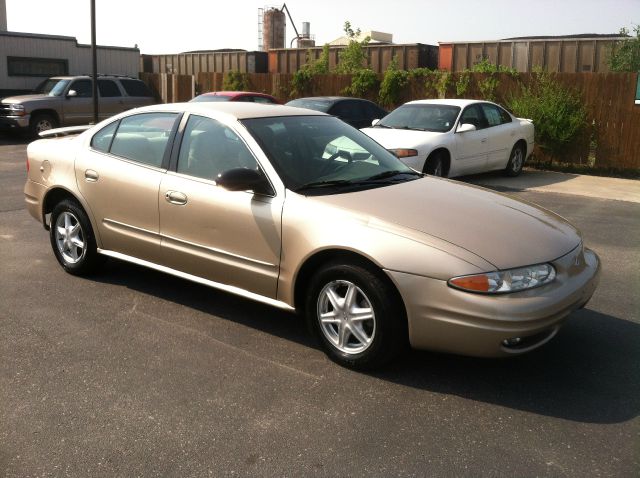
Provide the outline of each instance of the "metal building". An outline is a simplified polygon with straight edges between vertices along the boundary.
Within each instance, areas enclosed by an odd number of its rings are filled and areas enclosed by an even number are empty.
[[[554,72],[572,73],[579,72],[594,72],[605,73],[609,71],[607,60],[610,49],[614,42],[629,38],[618,35],[581,34],[583,35],[531,37],[514,38],[492,41],[460,42],[439,42],[439,68],[443,70],[462,71],[485,59],[492,63],[516,69],[521,72],[528,72],[538,67]]]

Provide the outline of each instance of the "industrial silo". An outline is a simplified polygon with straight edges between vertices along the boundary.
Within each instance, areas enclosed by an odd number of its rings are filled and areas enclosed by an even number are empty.
[[[276,8],[269,8],[264,11],[263,18],[263,49],[266,51],[278,48],[285,48],[285,39],[286,21],[284,12]]]

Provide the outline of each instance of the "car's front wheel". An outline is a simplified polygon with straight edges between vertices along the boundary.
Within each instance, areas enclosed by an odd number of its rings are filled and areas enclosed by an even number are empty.
[[[55,206],[52,212],[50,228],[50,239],[54,255],[66,272],[76,275],[85,275],[94,271],[99,265],[101,261],[98,253],[94,234],[89,220],[82,208],[76,202],[69,200],[63,200]]]
[[[424,173],[435,176],[439,177],[443,177],[444,171],[444,154],[440,152],[436,152],[430,156],[426,161],[423,170]]]
[[[306,315],[312,329],[320,341],[326,353],[334,360],[342,365],[357,369],[369,369],[382,365],[396,356],[406,344],[406,320],[403,309],[390,285],[370,270],[359,265],[341,264],[329,264],[318,271],[311,281],[306,304]]]
[[[518,176],[521,172],[523,168],[525,157],[524,147],[520,144],[516,144],[513,148],[506,168],[505,169],[505,175],[512,177]]]

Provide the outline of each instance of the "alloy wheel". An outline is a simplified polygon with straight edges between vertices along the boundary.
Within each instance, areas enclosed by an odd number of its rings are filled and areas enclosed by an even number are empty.
[[[78,219],[72,212],[64,211],[57,217],[54,230],[55,240],[58,250],[65,262],[72,264],[78,263],[85,256],[86,250],[85,240],[83,231]]]
[[[372,343],[376,330],[376,323],[374,310],[371,302],[360,288],[350,281],[344,280],[337,280],[326,284],[319,294],[317,306],[317,317],[322,332],[326,339],[338,350],[347,354],[357,354],[366,350]]]

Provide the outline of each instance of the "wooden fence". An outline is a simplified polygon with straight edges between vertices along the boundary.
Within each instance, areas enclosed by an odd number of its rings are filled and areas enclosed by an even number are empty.
[[[588,112],[588,127],[583,135],[571,144],[563,155],[562,161],[602,168],[612,168],[624,170],[640,170],[640,105],[635,105],[637,73],[558,73],[553,76],[561,83],[578,91],[581,95]],[[200,73],[196,76],[142,73],[141,77],[158,96],[159,101],[166,102],[187,101],[200,92],[223,90],[223,73]],[[292,74],[262,74],[247,74],[250,90],[272,94],[285,102],[294,97],[291,86]],[[351,80],[349,75],[323,75],[315,78],[304,95],[341,95]],[[517,94],[521,83],[528,84],[532,75],[524,73],[515,78],[507,74],[498,74],[498,85],[494,93],[497,102],[506,103],[510,95]],[[399,103],[422,98],[433,98],[437,93],[432,89],[427,91],[424,79],[412,79],[402,93]],[[472,80],[463,97],[483,99],[478,86],[484,74],[472,74]],[[445,95],[448,99],[457,97],[455,83],[459,74],[454,74]],[[536,160],[547,160],[546,154],[538,148],[535,152]],[[377,91],[371,91],[369,99],[376,100]]]

